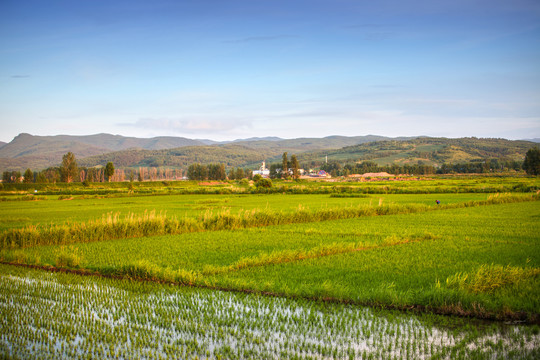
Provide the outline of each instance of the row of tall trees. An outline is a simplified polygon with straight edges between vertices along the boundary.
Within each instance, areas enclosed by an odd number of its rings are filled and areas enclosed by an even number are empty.
[[[82,168],[78,167],[76,159],[72,152],[67,152],[62,158],[62,164],[58,167],[52,167],[39,172],[34,172],[30,169],[26,170],[23,175],[17,171],[5,171],[2,176],[3,183],[17,183],[21,182],[28,183],[47,183],[64,182],[68,183],[88,180],[89,181],[114,181],[115,170],[112,162],[110,162],[103,168]]]
[[[213,164],[205,165],[198,163],[189,165],[187,172],[187,176],[189,180],[195,180],[199,181],[204,180],[213,180],[220,181],[229,179],[230,180],[252,179],[253,175],[252,170],[248,169],[238,168],[232,168],[227,175],[226,170],[224,164]]]
[[[224,164],[214,164],[204,165],[197,163],[189,165],[187,173],[188,179],[193,180],[226,180],[227,176]]]
[[[288,158],[288,153],[284,152],[282,156],[282,160],[281,164],[270,164],[270,177],[275,178],[279,177],[283,179],[289,179],[291,178],[297,180],[300,176],[300,165],[296,155],[292,155],[290,161]]]

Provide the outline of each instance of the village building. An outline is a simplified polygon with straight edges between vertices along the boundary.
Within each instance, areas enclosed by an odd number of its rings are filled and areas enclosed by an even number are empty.
[[[269,178],[270,176],[270,170],[266,168],[266,166],[265,161],[263,161],[261,166],[260,166],[259,170],[255,170],[253,171],[253,175],[257,175],[257,174],[263,177],[264,178]]]

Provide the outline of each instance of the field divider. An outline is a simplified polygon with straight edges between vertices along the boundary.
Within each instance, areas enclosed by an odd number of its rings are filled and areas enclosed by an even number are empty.
[[[376,249],[399,245],[408,244],[428,240],[436,239],[437,237],[431,234],[427,233],[425,235],[402,238],[394,236],[387,237],[382,243],[368,245],[363,242],[355,243],[351,242],[343,243],[334,243],[326,245],[320,245],[310,249],[305,249],[285,250],[268,253],[262,253],[256,256],[252,257],[243,258],[232,264],[227,266],[206,266],[201,273],[203,276],[216,275],[233,272],[255,267],[274,265],[324,257],[335,255]]]
[[[147,211],[138,215],[129,212],[125,217],[121,218],[119,213],[112,213],[104,214],[101,218],[85,222],[43,226],[30,225],[26,227],[6,230],[0,234],[0,250],[23,248],[44,245],[66,245],[80,243],[161,235],[174,235],[178,234],[205,231],[236,230],[248,228],[355,218],[361,217],[405,214],[507,203],[529,201],[539,201],[539,194],[496,194],[489,196],[487,200],[430,206],[423,204],[388,204],[351,206],[338,208],[326,208],[313,210],[300,208],[296,211],[291,213],[276,211],[255,209],[243,211],[237,214],[231,214],[229,210],[218,213],[206,212],[197,218],[186,217],[182,218],[168,217],[165,212]]]

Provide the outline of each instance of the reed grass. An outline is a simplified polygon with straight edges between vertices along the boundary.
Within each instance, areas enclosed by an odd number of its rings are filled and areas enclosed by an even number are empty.
[[[527,281],[540,275],[540,268],[526,268],[508,265],[504,266],[496,264],[487,265],[483,264],[474,273],[470,274],[466,272],[461,272],[447,278],[446,283],[447,287],[466,291],[474,293],[492,293],[500,289],[517,285],[522,282]]]

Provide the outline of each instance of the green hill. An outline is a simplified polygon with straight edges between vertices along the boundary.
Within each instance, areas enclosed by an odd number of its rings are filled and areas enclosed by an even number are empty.
[[[125,137],[117,135],[101,134],[82,136],[61,135],[53,136],[38,136],[22,133],[16,137],[9,143],[0,147],[0,170],[8,170],[41,169],[57,165],[61,162],[62,156],[68,152],[73,152],[76,158],[81,158],[134,148],[146,149],[150,150],[176,148],[183,146],[204,145],[200,141],[177,137],[165,137],[143,138]]]
[[[462,138],[457,139],[422,137],[414,138],[390,138],[372,135],[355,137],[333,136],[322,138],[304,138],[290,139],[268,138],[255,138],[224,143],[203,144],[212,141],[169,137],[142,139],[103,134],[84,136],[70,136],[64,135],[44,137],[21,134],[11,142],[0,148],[0,170],[16,170],[23,171],[27,168],[38,170],[59,164],[63,155],[69,151],[74,153],[80,166],[92,167],[112,161],[117,168],[138,167],[165,167],[184,168],[194,163],[221,163],[229,167],[245,167],[256,168],[263,159],[270,163],[281,162],[282,152],[288,152],[290,156],[295,154],[303,167],[316,167],[322,165],[327,158],[329,162],[352,163],[371,161],[379,165],[409,165],[420,164],[436,166],[447,164],[475,162],[494,159],[506,161],[523,161],[526,151],[538,144],[528,141],[513,141],[504,139]]]
[[[78,160],[78,165],[89,167],[99,165],[105,165],[108,161],[112,161],[116,167],[136,167],[140,166],[147,167],[167,167],[184,168],[193,163],[222,163],[229,167],[234,167],[243,166],[244,164],[258,162],[264,160],[264,156],[258,150],[235,144],[225,144],[227,145],[209,146],[192,146],[172,149],[160,150],[141,150],[135,149],[109,153],[85,158]]]
[[[55,136],[36,136],[24,133],[17,136],[9,143],[0,148],[0,170],[16,170],[23,171],[27,168],[38,170],[59,164],[64,154],[71,151],[77,159],[89,158],[81,163],[93,166],[103,163],[107,159],[121,166],[171,166],[184,166],[186,162],[229,162],[235,166],[257,162],[281,154],[285,151],[297,153],[326,149],[335,149],[367,142],[389,138],[373,135],[352,137],[334,136],[319,138],[282,139],[273,137],[238,140],[231,142],[217,143],[211,140],[195,140],[178,137],[137,138],[106,134],[100,134],[84,136],[59,135]],[[177,148],[196,147],[197,150],[189,149],[189,155],[183,154],[177,155]],[[222,154],[230,157],[224,160],[219,160]],[[240,152],[235,156],[228,153],[236,151]]]
[[[328,161],[353,162],[371,161],[381,165],[387,165],[396,164],[400,165],[411,164],[421,164],[439,166],[444,163],[454,164],[495,159],[507,161],[523,161],[525,154],[535,143],[527,141],[514,141],[503,139],[469,138],[462,138],[456,139],[421,137],[415,139],[400,141],[393,140],[379,141],[350,146],[335,150],[305,153],[298,156],[300,161],[306,163],[320,163],[328,157]]]

